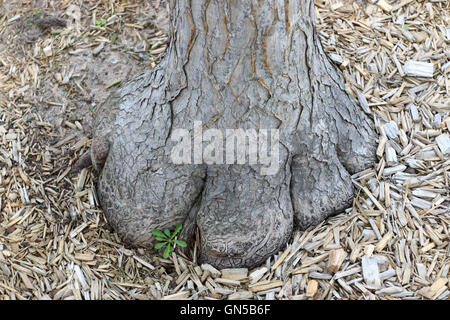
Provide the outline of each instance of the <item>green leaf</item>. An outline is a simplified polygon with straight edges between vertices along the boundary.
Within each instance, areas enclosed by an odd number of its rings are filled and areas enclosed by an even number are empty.
[[[156,237],[160,237],[166,239],[167,239],[167,236],[163,233],[160,231],[156,229],[155,228],[152,232],[152,234]]]
[[[154,238],[158,241],[166,242],[170,239],[167,239],[165,236],[164,238],[160,237],[156,237]]]
[[[170,243],[169,243],[164,251],[163,256],[163,258],[166,258],[164,259],[168,258],[172,250],[172,247]]]
[[[98,28],[99,27],[105,25],[107,21],[105,20],[107,19],[98,19],[100,20],[96,20],[96,24]]]
[[[187,243],[185,241],[179,240],[174,240],[174,244],[175,242],[178,246],[183,247],[187,247]]]
[[[168,243],[166,242],[163,242],[155,244],[154,248],[157,250],[161,249],[163,247]]]
[[[182,227],[182,224],[179,224],[176,226],[171,238],[172,238],[181,231]]]
[[[170,237],[170,233],[169,229],[165,229],[164,232],[167,236],[168,237]]]

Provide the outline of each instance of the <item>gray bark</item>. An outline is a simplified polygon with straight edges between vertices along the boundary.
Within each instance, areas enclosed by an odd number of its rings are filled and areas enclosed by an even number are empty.
[[[193,0],[171,2],[172,21],[169,46],[166,55],[155,69],[137,76],[113,94],[96,112],[91,162],[99,170],[98,195],[108,222],[128,241],[137,245],[152,245],[151,229],[173,228],[177,223],[184,223],[183,237],[190,238],[196,226],[200,235],[200,260],[221,267],[242,266],[251,267],[260,263],[283,247],[291,235],[294,226],[304,229],[350,206],[354,193],[349,174],[368,168],[375,160],[375,135],[372,123],[346,91],[340,73],[324,53],[314,26],[313,0],[238,1]],[[280,137],[279,171],[273,175],[261,175],[261,165],[237,164],[202,164],[176,165],[170,159],[171,150],[177,142],[170,139],[176,128],[193,129],[195,120],[210,128],[225,130],[229,128],[278,129]]]

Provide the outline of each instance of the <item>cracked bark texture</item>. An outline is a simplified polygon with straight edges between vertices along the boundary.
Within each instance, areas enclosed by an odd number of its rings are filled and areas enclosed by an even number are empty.
[[[200,235],[200,261],[210,263],[218,267],[251,267],[259,264],[286,245],[294,227],[305,229],[350,206],[354,192],[349,174],[368,168],[374,162],[376,138],[372,123],[346,91],[342,77],[335,66],[324,53],[314,26],[314,8],[312,0],[272,0],[268,1],[238,0],[205,0],[177,1],[171,0],[171,15],[170,44],[165,56],[155,69],[137,76],[117,91],[96,111],[94,136],[91,155],[94,167],[99,170],[98,195],[108,221],[126,241],[139,245],[152,245],[151,229],[173,228],[177,223],[184,223],[183,237],[190,238],[196,225]],[[273,175],[260,175],[261,165],[232,165],[206,164],[174,165],[169,156],[176,142],[171,140],[171,133],[178,128],[193,130],[195,121],[201,121],[205,127],[224,130],[230,128],[255,129],[279,129],[280,141],[279,171]]]

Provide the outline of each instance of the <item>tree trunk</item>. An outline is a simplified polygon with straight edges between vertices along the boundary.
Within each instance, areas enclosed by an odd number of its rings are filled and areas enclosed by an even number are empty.
[[[229,1],[199,0],[171,1],[170,43],[166,55],[155,69],[137,76],[113,94],[97,112],[91,156],[94,166],[101,171],[98,184],[98,195],[108,222],[128,241],[140,245],[152,245],[152,229],[172,228],[178,223],[184,223],[182,236],[189,240],[197,225],[200,237],[200,260],[221,267],[242,266],[251,267],[260,263],[283,247],[291,235],[294,225],[303,230],[350,206],[354,194],[350,174],[368,168],[375,159],[375,135],[371,121],[358,107],[346,91],[340,73],[324,53],[314,26],[313,0]],[[279,140],[271,140],[266,147],[278,147],[277,171],[267,173],[267,162],[250,162],[250,154],[246,155],[244,164],[222,164],[219,157],[226,152],[224,145],[210,154],[205,150],[203,157],[194,143],[202,140],[212,144],[211,132],[217,140],[227,135],[227,129],[239,129],[259,134],[259,144],[270,133],[278,133]],[[192,146],[192,163],[174,164],[173,151],[181,143],[174,138],[185,128],[194,137],[183,146]],[[251,148],[251,136],[248,142],[237,146]]]

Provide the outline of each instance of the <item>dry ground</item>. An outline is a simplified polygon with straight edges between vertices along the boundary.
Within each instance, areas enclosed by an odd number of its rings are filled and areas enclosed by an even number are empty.
[[[375,167],[353,176],[357,192],[353,208],[304,232],[297,232],[284,251],[268,260],[266,264],[255,270],[216,270],[174,253],[168,260],[149,250],[126,248],[105,221],[95,195],[95,178],[87,168],[74,175],[68,171],[90,143],[92,111],[118,85],[134,74],[152,67],[163,52],[166,44],[167,19],[164,1],[104,1],[0,0],[0,299],[302,299],[450,299],[449,251],[450,107],[450,27],[450,4],[447,0],[417,1],[410,0],[354,2],[343,0],[316,0],[316,18],[325,49],[343,70],[348,88],[366,111],[374,118],[379,135],[378,162]],[[403,67],[409,60],[423,62],[432,73],[416,76]]]

